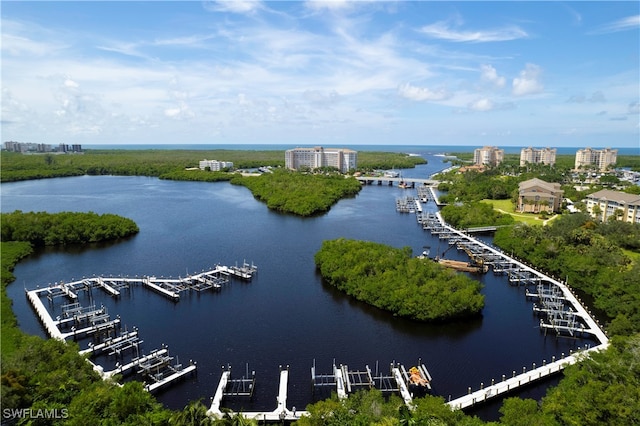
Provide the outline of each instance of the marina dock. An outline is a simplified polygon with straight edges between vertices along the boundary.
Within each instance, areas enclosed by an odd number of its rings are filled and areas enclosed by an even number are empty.
[[[289,372],[288,365],[285,369],[280,366],[280,378],[277,398],[277,406],[273,411],[257,412],[244,412],[238,413],[245,418],[259,421],[270,422],[294,421],[309,413],[303,411],[296,411],[295,406],[290,410],[287,405],[288,376]],[[231,381],[231,369],[223,372],[215,393],[213,397],[211,398],[212,402],[207,414],[217,418],[221,418],[225,415],[221,410],[221,405],[225,394],[225,390]]]
[[[496,383],[492,378],[491,385],[485,387],[483,383],[480,384],[480,388],[476,391],[472,392],[470,387],[468,394],[449,401],[447,404],[454,409],[465,409],[486,401],[494,397],[506,395],[520,387],[551,376],[560,373],[567,366],[576,363],[580,357],[592,351],[603,349],[598,346],[573,353],[566,357],[547,363],[543,361],[542,366],[536,367],[535,362],[532,369],[528,371],[523,366],[523,371],[520,375],[513,371],[512,376],[507,378],[504,374],[500,381]]]
[[[230,276],[250,281],[258,269],[256,265],[243,261],[241,266],[236,265],[230,267],[218,265],[213,269],[177,278],[168,278],[151,276],[138,278],[122,277],[94,277],[68,282],[60,282],[41,289],[25,290],[28,299],[49,336],[62,341],[72,337],[77,340],[92,335],[94,340],[79,352],[83,355],[93,355],[104,354],[121,359],[128,353],[134,352],[132,360],[122,365],[118,361],[115,369],[105,372],[103,367],[92,362],[95,371],[99,372],[104,379],[109,379],[117,374],[125,374],[134,371],[150,380],[144,387],[151,392],[168,385],[174,381],[196,371],[196,363],[192,361],[185,367],[177,361],[172,365],[173,357],[169,356],[166,348],[155,350],[149,355],[140,357],[140,345],[144,342],[138,335],[138,330],[119,332],[121,321],[119,317],[112,319],[104,306],[98,308],[94,305],[82,306],[78,301],[78,293],[84,291],[91,292],[93,288],[100,288],[113,297],[119,297],[122,290],[137,285],[148,288],[175,301],[179,300],[180,292],[191,290],[200,292],[211,289],[218,290],[228,283]],[[61,314],[54,320],[42,301],[43,296],[53,305],[56,298],[63,297],[71,301],[60,306]],[[280,379],[284,386],[281,397],[283,402],[276,410],[281,413],[286,402],[286,388],[287,376]],[[248,383],[243,379],[242,386],[247,386],[253,391],[253,382]]]
[[[417,366],[412,367],[409,374],[403,364],[390,363],[388,375],[378,371],[377,363],[375,374],[367,364],[364,370],[351,370],[346,364],[337,366],[334,361],[331,374],[321,374],[316,371],[315,359],[311,369],[312,388],[330,388],[335,390],[339,399],[345,399],[349,394],[359,390],[376,388],[383,393],[397,393],[402,397],[406,404],[410,406],[414,396],[420,396],[431,392],[431,375],[419,359]]]
[[[607,349],[610,340],[597,322],[565,283],[544,274],[495,248],[488,245],[466,233],[456,229],[445,223],[439,212],[433,213],[417,213],[417,221],[424,229],[447,240],[449,244],[466,253],[474,264],[492,268],[495,275],[507,274],[510,285],[527,286],[524,297],[538,301],[532,305],[532,311],[540,316],[540,330],[544,332],[553,331],[557,336],[584,337],[595,339],[598,343],[592,347],[579,352],[586,355],[592,351]],[[536,367],[534,362],[532,370],[527,371],[525,367],[520,375],[513,371],[510,379],[503,375],[501,381],[497,383],[492,378],[491,385],[485,388],[481,383],[480,390],[472,392],[470,387],[468,394],[449,401],[448,404],[455,409],[464,409],[497,396],[510,392],[519,387],[560,372],[566,366],[575,363],[580,355],[576,353],[552,362],[548,364],[543,360],[542,366]],[[491,229],[473,229],[478,232],[488,231]],[[535,291],[530,291],[529,286],[535,286]]]

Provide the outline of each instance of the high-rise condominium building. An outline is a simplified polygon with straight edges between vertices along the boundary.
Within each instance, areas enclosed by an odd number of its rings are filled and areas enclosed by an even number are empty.
[[[617,149],[606,148],[600,150],[587,147],[587,148],[576,151],[575,162],[575,169],[579,169],[579,168],[592,165],[597,167],[601,171],[606,170],[608,166],[616,163],[617,159]]]
[[[541,148],[541,149],[529,147],[521,149],[520,162],[520,167],[524,166],[528,163],[529,164],[542,164],[554,166],[556,159],[556,148]]]
[[[323,167],[336,167],[342,174],[357,168],[357,151],[349,149],[333,148],[314,147],[312,148],[296,148],[285,151],[285,166],[289,169],[298,170],[303,167],[307,167],[313,169]]]
[[[504,157],[504,150],[496,147],[484,146],[486,147],[475,149],[474,154],[474,164],[478,165],[482,165],[497,166],[503,161]]]

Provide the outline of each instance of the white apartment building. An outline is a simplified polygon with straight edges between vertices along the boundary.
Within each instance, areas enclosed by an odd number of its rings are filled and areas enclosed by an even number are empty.
[[[543,164],[553,166],[556,160],[556,148],[541,148],[541,149],[529,147],[521,149],[520,160],[520,166],[522,167],[527,164]]]
[[[357,168],[357,151],[349,149],[315,147],[311,148],[296,148],[285,151],[285,165],[287,169],[298,170],[303,167],[307,167],[311,169],[322,167],[334,167],[342,173],[346,173]]]
[[[482,148],[478,148],[474,150],[474,165],[482,165],[497,166],[503,161],[504,157],[504,150],[498,148],[496,147],[486,146]]]
[[[586,200],[587,210],[592,217],[605,221],[612,217],[616,217],[620,220],[632,223],[640,223],[640,196],[617,191],[609,190],[605,189],[594,193],[587,196]]]
[[[233,168],[233,162],[229,162],[213,160],[205,160],[207,159],[199,161],[199,168],[202,170],[206,170],[207,167],[209,167],[210,171],[220,171],[224,169],[229,168],[229,169]]]
[[[617,160],[617,149],[604,148],[600,150],[587,147],[587,148],[576,151],[575,162],[575,168],[576,170],[582,167],[593,165],[597,167],[599,171],[605,171],[609,165],[615,164]]]

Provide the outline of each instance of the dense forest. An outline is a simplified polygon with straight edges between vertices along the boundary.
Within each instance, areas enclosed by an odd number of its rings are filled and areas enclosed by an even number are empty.
[[[26,241],[36,246],[77,244],[97,242],[122,238],[133,235],[139,232],[139,228],[132,220],[112,214],[99,215],[92,212],[85,213],[73,212],[65,212],[53,214],[42,212],[27,212],[16,211],[12,213],[2,213],[0,218],[2,222],[1,235],[1,241]]]
[[[511,216],[507,214],[503,214],[497,211],[489,204],[481,202],[464,202],[466,203],[445,206],[441,209],[441,213],[444,220],[449,224],[459,229],[463,229],[471,227],[484,226],[498,226],[511,225],[515,223],[515,219]]]
[[[25,154],[3,151],[0,156],[1,182],[7,182],[32,179],[86,175],[131,175],[161,177],[166,179],[183,180],[211,180],[199,170],[186,170],[198,166],[199,161],[205,159],[213,159],[233,162],[236,169],[256,168],[263,166],[284,167],[285,150],[100,150],[88,150],[81,154]],[[364,171],[376,169],[403,168],[412,168],[416,165],[425,163],[424,158],[401,153],[362,151],[358,153],[358,169]]]
[[[374,242],[340,239],[324,241],[321,248],[315,255],[315,262],[323,278],[330,284],[361,301],[391,312],[395,315],[421,321],[442,321],[479,314],[484,305],[484,297],[480,292],[480,283],[462,274],[458,274],[428,259],[413,258],[411,248],[398,249]]]
[[[232,179],[230,183],[246,186],[258,200],[266,202],[268,208],[281,212],[290,213],[305,216],[326,212],[332,205],[342,198],[349,196],[355,196],[361,189],[361,184],[354,178],[346,178],[339,174],[307,174],[281,170],[277,170],[272,173],[266,173],[259,176],[244,177],[237,175]]]

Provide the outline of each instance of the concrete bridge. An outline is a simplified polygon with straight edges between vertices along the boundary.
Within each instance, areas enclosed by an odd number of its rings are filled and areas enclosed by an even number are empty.
[[[380,176],[376,177],[366,176],[361,176],[356,178],[362,183],[365,184],[372,184],[377,181],[378,185],[386,184],[393,187],[393,184],[399,185],[403,183],[410,186],[415,187],[416,184],[420,185],[429,186],[437,186],[440,182],[436,180],[428,179],[413,178],[393,177]]]

